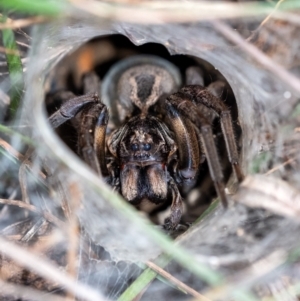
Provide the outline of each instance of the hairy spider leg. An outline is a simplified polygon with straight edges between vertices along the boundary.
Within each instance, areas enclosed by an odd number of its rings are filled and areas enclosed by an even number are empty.
[[[241,168],[239,164],[237,146],[234,132],[232,119],[230,111],[223,101],[211,93],[205,88],[201,86],[196,85],[192,86],[186,86],[179,90],[191,96],[192,99],[195,104],[202,104],[209,108],[213,110],[219,115],[221,124],[222,132],[225,140],[228,157],[238,181],[238,182],[242,182],[244,178]]]
[[[211,126],[209,122],[194,103],[192,101],[190,95],[182,92],[177,92],[166,99],[167,112],[169,112],[169,118],[172,111],[173,115],[176,111],[176,118],[186,122],[187,120],[199,129],[202,137],[202,143],[208,164],[211,176],[215,186],[218,195],[225,208],[228,204],[227,198],[224,189],[225,189],[222,170],[212,132]],[[198,167],[201,162],[200,157],[194,156],[189,159],[194,161],[193,165]],[[200,154],[201,146],[197,139],[193,139],[193,146],[194,150],[198,148]],[[178,138],[178,149],[184,149],[184,145],[182,142],[182,138],[179,134]],[[187,173],[183,173],[179,168],[183,168],[182,161],[179,165],[178,171],[181,177],[189,175]],[[187,135],[191,135],[192,131],[196,134],[195,128],[191,128]],[[171,124],[176,132],[176,129],[174,122],[171,117]],[[187,161],[186,155],[183,151],[183,158]],[[179,160],[183,159],[179,152]],[[189,182],[188,177],[184,181]],[[187,164],[186,167],[190,167]]]
[[[51,115],[48,119],[51,125],[54,129],[58,127],[67,121],[75,116],[87,105],[91,103],[99,101],[97,95],[93,94],[90,94],[86,95],[72,98],[63,103],[59,109]]]
[[[78,135],[78,152],[82,157],[87,164],[100,175],[108,176],[108,173],[105,161],[105,132],[107,123],[106,120],[107,111],[105,106],[101,103],[92,103],[85,106],[81,112],[80,117],[80,125]],[[97,155],[102,152],[99,158]]]
[[[78,135],[78,152],[83,158],[86,163],[94,170],[108,180],[109,174],[106,163],[105,156],[105,149],[106,127],[109,119],[107,108],[99,99],[96,93],[100,88],[100,82],[96,74],[94,72],[87,74],[84,78],[84,82],[83,91],[93,91],[94,93],[72,98],[65,101],[58,110],[49,117],[49,121],[53,128],[56,128],[68,120],[79,114],[79,121],[81,125]]]
[[[160,100],[160,107],[164,114],[165,115],[164,120],[167,126],[171,129],[174,134],[178,149],[178,155],[177,166],[175,166],[175,173],[173,176],[176,182],[180,185],[183,192],[187,192],[195,185],[200,164],[203,160],[201,153],[201,148],[199,144],[197,134],[192,123],[188,119],[183,117],[176,106],[182,100],[182,104],[184,103],[185,99],[181,99],[179,93],[174,93],[165,100]],[[179,100],[175,102],[175,105],[170,101],[175,99]]]
[[[183,207],[183,203],[181,195],[175,182],[171,175],[168,183],[172,193],[171,213],[169,217],[165,219],[164,224],[164,228],[167,230],[172,230],[176,228],[176,227],[180,222],[182,215]]]

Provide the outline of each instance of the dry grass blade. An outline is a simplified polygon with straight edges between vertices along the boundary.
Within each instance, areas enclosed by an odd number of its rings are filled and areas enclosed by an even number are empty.
[[[297,159],[295,158],[291,158],[287,160],[281,164],[278,165],[271,169],[267,172],[264,174],[267,175],[271,174],[283,167],[295,161]]]
[[[1,147],[5,150],[12,156],[19,161],[24,163],[20,166],[21,177],[24,177],[23,173],[25,172],[27,168],[31,169],[32,165],[32,163],[28,160],[26,160],[25,156],[20,153],[12,147],[9,143],[4,140],[0,138],[0,147]],[[38,174],[42,183],[46,185],[44,182],[45,178],[46,180],[46,175],[41,171],[39,171]],[[23,169],[22,173],[21,170],[21,169]],[[22,190],[22,185],[21,188]]]
[[[4,140],[0,138],[0,146],[13,156],[15,159],[19,160],[23,160],[24,158],[24,156],[13,148],[9,143]],[[44,176],[45,178],[45,175]]]
[[[289,72],[283,67],[270,58],[259,49],[247,41],[233,29],[229,26],[223,22],[219,21],[212,21],[213,24],[217,31],[221,33],[232,42],[238,46],[244,51],[256,60],[275,75],[279,78],[285,83],[299,93],[300,93],[300,79]]]
[[[64,222],[63,222],[50,213],[43,210],[41,210],[36,207],[32,205],[19,200],[12,200],[4,199],[0,199],[0,203],[3,204],[14,206],[16,206],[30,211],[41,215],[45,217],[45,219],[57,226],[63,229],[65,226]]]
[[[30,45],[23,42],[18,41],[15,43],[18,43],[16,44],[27,48],[29,49],[32,47]],[[24,63],[23,60],[22,62]]]
[[[125,1],[116,5],[115,1],[109,2],[78,0],[68,0],[74,7],[106,19],[112,19],[115,21],[121,21],[137,23],[141,24],[152,23],[187,22],[198,22],[201,20],[213,20],[219,18],[226,19],[263,15],[267,15],[273,12],[273,6],[264,4],[260,5],[254,2],[242,3],[236,3],[221,1],[216,2],[204,1],[193,1],[189,2],[175,1],[149,1],[135,2]],[[296,2],[294,7],[297,7]]]
[[[262,26],[269,21],[278,10],[278,9],[280,6],[285,0],[281,0],[277,2],[273,11],[273,12],[270,13],[263,21],[260,25],[260,27]]]
[[[289,22],[290,23],[296,25],[300,25],[300,19],[298,14],[289,12],[282,12],[278,11],[274,13],[275,17],[278,19]]]
[[[30,166],[30,162],[25,155],[25,157],[19,169],[19,181],[22,194],[22,201],[25,203],[30,204],[30,200],[27,191],[27,186],[26,181],[27,167]]]
[[[157,273],[162,276],[169,281],[175,285],[179,288],[186,292],[200,301],[211,301],[211,299],[207,298],[196,291],[189,286],[185,284],[176,278],[154,263],[149,261],[145,264]]]
[[[238,192],[233,197],[236,202],[239,202],[251,207],[263,208],[280,215],[284,215],[295,218],[299,219],[300,215],[300,192],[295,188],[290,185],[286,182],[279,179],[277,179],[260,175],[254,176],[248,176],[239,188]]]
[[[253,296],[253,299],[242,298],[242,296],[245,296],[243,291],[250,287],[261,277],[269,273],[282,264],[285,260],[287,256],[286,252],[281,250],[277,250],[266,257],[260,260],[248,268],[240,272],[235,274],[231,277],[227,278],[227,280],[225,284],[207,291],[205,295],[213,300],[220,300],[218,299],[227,300],[260,300]],[[238,298],[234,298],[235,295]],[[195,299],[192,301],[196,301]]]
[[[16,262],[32,271],[37,273],[44,278],[59,284],[67,290],[83,300],[92,301],[102,301],[106,300],[102,295],[90,287],[84,284],[80,283],[74,279],[65,274],[51,263],[28,251],[24,248],[10,242],[9,242],[2,238],[0,238],[0,252],[4,255],[12,259]]]

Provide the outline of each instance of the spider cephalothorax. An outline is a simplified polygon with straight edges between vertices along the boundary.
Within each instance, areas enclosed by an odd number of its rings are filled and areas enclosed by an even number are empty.
[[[174,229],[180,221],[182,213],[182,201],[181,192],[185,192],[195,185],[201,164],[206,157],[216,190],[223,204],[227,206],[227,199],[224,191],[223,174],[219,161],[211,127],[211,121],[200,108],[204,106],[212,110],[219,116],[226,144],[228,156],[238,180],[242,180],[243,176],[238,163],[238,155],[230,112],[224,103],[200,85],[187,85],[180,89],[180,75],[175,66],[159,58],[152,56],[136,56],[119,62],[113,67],[104,80],[102,92],[106,105],[100,100],[96,94],[89,94],[64,101],[60,109],[48,118],[54,128],[75,116],[79,120],[78,137],[79,153],[85,161],[131,204],[139,205],[144,199],[156,204],[161,204],[167,201],[172,201],[170,217],[166,219],[164,225],[166,229]],[[96,74],[92,73],[86,75],[92,93],[98,90],[97,82],[99,82]],[[107,106],[111,112],[117,112],[110,123]]]

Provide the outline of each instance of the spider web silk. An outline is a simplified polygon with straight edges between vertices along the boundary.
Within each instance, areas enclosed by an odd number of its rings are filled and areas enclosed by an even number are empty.
[[[294,160],[292,165],[285,165],[269,176],[275,180],[269,185],[277,189],[284,181],[292,187],[299,187],[299,139],[297,129],[299,125],[299,95],[290,86],[279,79],[277,75],[263,67],[251,56],[232,44],[210,22],[200,22],[188,24],[165,24],[145,25],[103,21],[93,17],[75,17],[35,27],[31,34],[33,39],[26,76],[27,88],[22,109],[21,124],[31,124],[23,133],[38,141],[37,150],[38,155],[34,162],[37,167],[46,160],[48,167],[58,182],[67,187],[76,185],[76,196],[80,201],[80,205],[73,207],[84,230],[84,236],[90,241],[89,254],[80,253],[78,270],[79,280],[88,284],[110,298],[115,299],[142,270],[135,263],[153,259],[163,252],[163,248],[155,237],[149,234],[146,228],[140,227],[140,219],[148,220],[140,215],[138,222],[130,213],[106,194],[105,186],[74,153],[69,150],[50,128],[43,105],[46,77],[50,71],[63,57],[94,37],[116,34],[123,34],[136,45],[154,42],[165,46],[171,54],[185,54],[199,57],[216,67],[227,80],[235,95],[239,113],[239,123],[242,129],[241,146],[241,164],[245,174],[258,173],[262,174],[290,159]],[[246,273],[250,265],[280,250],[287,253],[298,246],[300,226],[295,217],[281,212],[275,208],[259,209],[243,205],[243,199],[269,199],[273,191],[258,192],[257,187],[245,186],[239,190],[235,199],[239,204],[231,206],[226,212],[219,207],[180,239],[180,244],[190,251],[193,256],[192,260],[207,264],[227,277],[231,283],[236,283],[231,274],[240,275],[240,284],[244,289],[257,288],[257,280]],[[299,43],[299,28],[295,25],[287,23],[277,27],[276,19],[272,20],[259,30],[258,37],[252,35],[251,39],[275,62],[280,64],[294,74],[299,76]],[[169,296],[173,300],[186,300],[186,295],[157,280],[147,291],[142,300],[162,300]],[[178,264],[174,263],[166,268],[171,274],[199,291],[206,285]],[[293,275],[297,280],[300,275],[292,265],[285,269],[264,277],[260,284],[275,281],[282,275]],[[48,207],[55,208],[62,197],[58,193],[51,197],[44,196],[43,201]],[[244,28],[256,28],[261,20],[237,20],[235,24],[243,24]],[[286,41],[282,41],[273,33],[274,29],[281,29]],[[65,199],[70,200],[74,195],[67,190]],[[266,175],[259,179],[263,185],[267,185]],[[250,37],[250,29],[246,33],[240,30],[246,37]],[[39,194],[32,198],[41,203]],[[299,199],[297,190],[295,190],[295,200]],[[94,256],[97,252],[101,253],[100,259]],[[284,193],[279,199],[287,197]],[[235,21],[230,22],[234,27]],[[87,246],[79,245],[82,249]],[[234,185],[229,186],[236,190]]]

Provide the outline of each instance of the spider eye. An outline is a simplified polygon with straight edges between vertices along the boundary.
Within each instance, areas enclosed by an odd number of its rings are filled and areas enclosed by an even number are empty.
[[[148,151],[151,149],[151,144],[147,144],[149,143],[143,145],[143,150]]]
[[[134,151],[138,151],[139,149],[139,145],[135,143],[136,144],[132,144],[131,146],[131,150]]]

